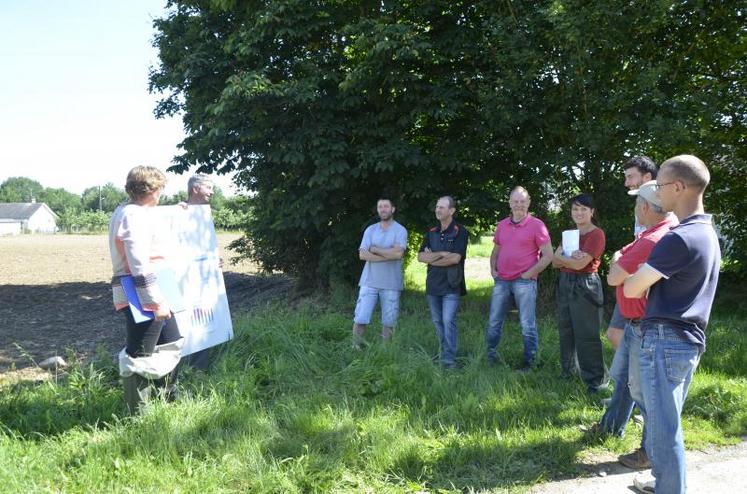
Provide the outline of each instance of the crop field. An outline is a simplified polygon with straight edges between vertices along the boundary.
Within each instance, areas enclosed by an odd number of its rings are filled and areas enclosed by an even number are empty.
[[[35,362],[57,355],[66,357],[70,350],[79,358],[89,357],[99,346],[111,353],[118,351],[124,340],[124,323],[112,307],[110,281],[112,272],[106,235],[20,235],[0,238],[0,373],[32,367]],[[257,276],[257,267],[246,261],[230,264],[231,253],[226,247],[239,236],[235,234],[218,234],[218,241],[221,252],[225,260],[224,273],[230,305],[234,312],[240,313],[249,309],[253,301],[289,287],[289,281],[281,276]]]

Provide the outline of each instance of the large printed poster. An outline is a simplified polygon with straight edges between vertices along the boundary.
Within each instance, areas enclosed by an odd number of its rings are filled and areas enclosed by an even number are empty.
[[[155,209],[158,215],[159,231],[164,233],[162,240],[167,246],[167,263],[175,272],[176,278],[184,298],[184,310],[174,314],[179,329],[186,342],[181,354],[188,355],[224,342],[233,338],[233,329],[223,276],[220,267],[220,260],[210,207],[206,205],[190,205],[185,208],[181,206],[160,206]]]

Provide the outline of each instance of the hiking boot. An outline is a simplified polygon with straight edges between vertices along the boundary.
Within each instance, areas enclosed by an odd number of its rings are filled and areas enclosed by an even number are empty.
[[[646,494],[655,494],[655,478],[650,475],[639,475],[634,478],[633,483],[634,488],[640,492]]]
[[[636,470],[641,470],[651,468],[651,464],[647,455],[643,448],[639,448],[629,454],[619,456],[618,460],[620,463],[628,468]]]

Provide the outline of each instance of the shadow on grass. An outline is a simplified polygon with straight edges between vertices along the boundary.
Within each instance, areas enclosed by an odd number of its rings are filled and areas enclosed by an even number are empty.
[[[60,435],[74,428],[94,429],[105,426],[105,422],[123,414],[124,410],[120,391],[105,373],[95,372],[86,376],[74,373],[65,377],[60,383],[48,382],[19,382],[0,391],[0,421],[6,430],[26,439],[38,440]]]
[[[456,441],[449,443],[433,458],[424,458],[422,453],[415,447],[406,450],[395,459],[391,467],[391,475],[412,482],[425,482],[429,489],[440,490],[479,491],[533,484],[543,479],[558,478],[558,472],[564,472],[568,477],[578,473],[579,468],[576,464],[576,452],[584,446],[581,442],[550,438],[545,440],[524,445],[504,444],[498,440],[488,440],[478,444],[466,444]]]

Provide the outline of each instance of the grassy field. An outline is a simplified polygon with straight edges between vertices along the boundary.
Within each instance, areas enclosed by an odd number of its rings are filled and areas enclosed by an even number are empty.
[[[379,343],[376,322],[366,336],[371,344],[363,353],[351,350],[350,331],[355,294],[341,289],[323,301],[308,301],[292,307],[280,302],[254,311],[251,316],[235,321],[236,338],[215,357],[215,367],[207,374],[184,374],[182,399],[172,404],[154,403],[139,417],[123,418],[122,398],[113,364],[106,358],[76,367],[66,379],[58,382],[5,384],[0,390],[0,491],[17,492],[522,492],[540,481],[592,474],[594,461],[632,450],[640,440],[640,429],[630,425],[625,439],[586,437],[577,426],[597,421],[602,412],[599,395],[588,395],[582,382],[559,379],[557,334],[552,316],[541,318],[539,369],[526,375],[514,372],[521,359],[521,340],[515,313],[510,315],[501,346],[506,366],[489,369],[485,363],[483,333],[488,310],[490,279],[471,282],[460,315],[460,370],[445,373],[431,361],[438,348],[423,294],[424,269],[415,262],[408,269],[400,323],[392,344]],[[744,336],[744,319],[724,312],[715,315],[708,332],[708,348],[692,385],[683,416],[687,448],[734,443],[747,431],[747,342]]]

